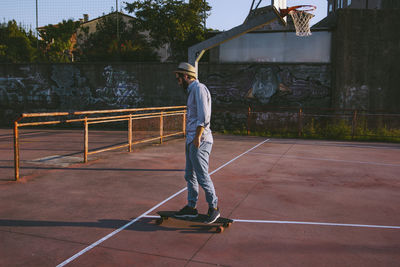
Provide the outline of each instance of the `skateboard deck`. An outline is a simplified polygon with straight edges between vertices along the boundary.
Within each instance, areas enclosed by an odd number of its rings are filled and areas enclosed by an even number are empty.
[[[185,221],[193,222],[208,226],[211,228],[215,228],[215,229],[217,233],[221,233],[223,232],[225,228],[227,228],[231,226],[233,222],[233,220],[231,219],[220,217],[214,222],[210,224],[205,223],[208,217],[206,214],[200,214],[199,213],[197,217],[175,217],[175,213],[178,211],[158,211],[157,214],[161,216],[156,221],[156,225],[160,225],[165,221],[171,218],[171,219]]]

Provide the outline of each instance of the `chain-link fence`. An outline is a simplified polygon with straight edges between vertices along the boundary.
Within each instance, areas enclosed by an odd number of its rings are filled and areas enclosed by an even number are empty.
[[[0,17],[3,23],[6,23],[11,20],[15,20],[20,25],[24,28],[36,32],[36,28],[45,26],[50,24],[55,25],[62,22],[62,21],[71,19],[75,21],[86,19],[91,20],[99,17],[105,14],[108,14],[117,10],[126,13],[124,9],[126,5],[125,1],[117,0],[87,0],[83,1],[79,0],[31,0],[25,1],[3,0],[0,11]],[[85,13],[88,16],[84,16]]]
[[[132,16],[127,14],[126,3],[120,0],[81,1],[73,0],[68,1],[64,0],[51,1],[47,0],[33,0],[19,1],[3,0],[0,15],[3,20],[0,24],[0,63],[25,63],[40,62],[69,63],[79,61],[104,61],[109,60],[120,61],[126,50],[132,46],[132,28],[131,24]],[[131,54],[135,47],[127,51]]]
[[[400,142],[400,114],[383,111],[374,111],[343,109],[299,108],[277,107],[264,108],[248,107],[236,111],[215,109],[214,120],[213,125],[215,130],[252,135],[274,136],[279,137],[306,138],[346,140],[362,140],[379,141]]]
[[[0,15],[3,20],[0,24],[0,63],[48,63],[97,62],[144,62],[187,61],[187,48],[206,39],[207,31],[203,24],[207,13],[212,8],[204,0],[188,1],[137,1],[103,0],[97,1],[59,0],[55,1],[45,0],[33,0],[19,1],[3,0]]]

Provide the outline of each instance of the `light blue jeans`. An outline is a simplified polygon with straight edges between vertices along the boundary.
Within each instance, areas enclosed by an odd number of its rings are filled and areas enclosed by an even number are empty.
[[[209,161],[209,157],[211,152],[212,147],[212,143],[206,142],[203,141],[198,149],[196,148],[192,142],[186,145],[186,158],[185,179],[187,183],[188,195],[188,206],[195,208],[198,200],[199,184],[204,189],[205,193],[206,200],[210,208],[216,208],[218,200],[213,183],[208,172]]]

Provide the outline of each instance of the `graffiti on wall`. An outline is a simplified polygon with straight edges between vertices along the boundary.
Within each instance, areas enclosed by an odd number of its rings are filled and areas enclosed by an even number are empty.
[[[22,90],[19,89],[24,87],[23,78],[19,77],[0,77],[0,102],[3,107],[8,107],[13,102],[17,102],[21,100],[22,96],[21,96],[17,93]]]
[[[57,104],[58,109],[64,110],[73,109],[83,109],[92,103],[92,94],[86,77],[81,73],[80,69],[72,65],[65,65],[53,65],[50,77],[51,87],[50,94],[52,94],[54,99],[57,99]],[[43,88],[44,92],[47,88]]]
[[[53,65],[49,68],[38,69],[25,66],[19,69],[18,76],[10,74],[5,77],[0,77],[0,103],[4,112],[18,113],[45,110],[72,110],[85,109],[93,107],[112,108],[120,108],[135,107],[139,105],[143,100],[135,74],[122,70],[115,71],[111,66],[105,66],[102,75],[104,82],[102,87],[93,88],[89,84],[98,84],[97,80],[90,82],[88,78],[83,75],[77,66],[65,64]],[[46,73],[50,71],[50,75]]]
[[[281,83],[278,74],[273,71],[271,67],[266,68],[262,68],[258,69],[255,75],[254,80],[250,89],[247,94],[247,98],[257,98],[260,102],[265,103],[269,103],[271,97],[279,90]]]
[[[35,108],[39,108],[48,103],[51,105],[54,99],[52,98],[51,87],[44,77],[39,73],[34,73],[30,72],[30,67],[25,67],[20,69],[21,71],[18,76],[12,76],[0,77],[0,102],[2,107],[6,109],[5,110],[25,107],[29,106]]]
[[[368,110],[369,108],[368,102],[369,96],[369,88],[367,85],[363,85],[360,87],[345,87],[343,91],[340,92],[340,108],[357,109]]]
[[[308,105],[325,106],[329,104],[330,98],[330,89],[326,81],[322,81],[308,74],[302,69],[294,70],[287,67],[281,68],[277,66],[265,66],[261,65],[244,69],[239,72],[228,75],[214,74],[209,75],[206,84],[208,85],[213,96],[213,100],[220,104],[231,104],[237,102],[247,103],[248,102],[257,102],[261,104],[286,105]],[[315,72],[319,71],[316,67]]]
[[[100,88],[96,88],[96,95],[97,97],[93,100],[97,103],[101,103],[107,105],[111,107],[118,107],[122,108],[135,107],[145,100],[143,98],[139,91],[139,83],[135,77],[134,73],[129,73],[125,70],[121,70],[115,71],[112,66],[106,66],[102,74],[104,78],[105,82],[105,86]]]

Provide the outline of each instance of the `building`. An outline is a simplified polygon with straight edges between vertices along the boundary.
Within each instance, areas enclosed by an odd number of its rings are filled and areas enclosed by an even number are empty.
[[[83,39],[85,35],[83,33],[83,28],[86,28],[88,34],[94,33],[96,31],[96,27],[99,22],[103,19],[108,16],[115,15],[116,14],[121,17],[124,22],[127,26],[127,27],[131,27],[130,21],[135,18],[131,16],[120,12],[114,12],[109,14],[96,18],[92,20],[88,20],[88,15],[84,14],[84,19],[82,23],[80,28],[77,31],[77,44],[79,45],[84,40],[80,38],[81,35]],[[161,62],[163,62],[167,61],[171,54],[170,51],[169,46],[167,43],[156,51],[159,57]],[[146,36],[149,41],[150,40],[149,33],[150,32],[146,31],[141,33]]]
[[[377,9],[396,8],[400,8],[400,1],[396,0],[327,0],[328,2],[328,6],[327,10],[328,14],[334,12],[339,9],[349,8],[354,9]]]
[[[77,41],[78,45],[84,41],[82,38],[84,35],[83,28],[87,29],[87,34],[89,35],[95,32],[96,32],[96,28],[98,23],[105,18],[110,16],[114,16],[116,15],[122,18],[123,22],[126,23],[127,27],[130,27],[129,21],[134,18],[121,12],[113,12],[91,20],[89,20],[89,15],[87,14],[83,14],[84,19],[80,19],[81,25],[81,26],[77,31],[77,36],[83,36],[82,37],[78,37]]]

